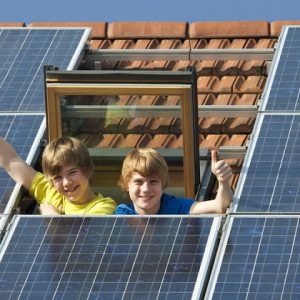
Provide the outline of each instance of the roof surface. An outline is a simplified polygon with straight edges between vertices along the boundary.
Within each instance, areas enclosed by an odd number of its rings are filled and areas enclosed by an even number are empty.
[[[92,27],[89,43],[89,48],[102,50],[125,49],[202,49],[210,50],[219,49],[274,49],[283,25],[300,25],[300,21],[287,21],[269,22],[265,21],[217,22],[115,22],[111,23],[101,22],[41,22],[28,24],[20,23],[0,23],[0,26],[31,27],[56,27],[67,26]],[[214,60],[189,60],[123,61],[101,61],[101,70],[127,70],[134,69],[169,70],[182,70],[189,66],[195,66],[198,75],[197,88],[199,105],[257,105],[261,97],[267,80],[270,63],[264,60],[251,59],[243,60]],[[255,118],[243,117],[222,117],[199,118],[199,143],[201,148],[218,148],[222,146],[245,146],[252,132]],[[130,133],[130,128],[137,128],[137,126],[147,126],[157,133],[151,136],[148,134],[129,134],[125,136],[121,134],[113,133],[106,134],[101,141],[96,141],[90,136],[85,136],[86,140],[101,147],[111,147],[118,148],[136,146],[143,146],[169,148],[176,148],[182,144],[181,138],[173,134],[174,119],[165,119],[161,122],[147,122],[141,119],[126,125]],[[163,100],[159,97],[149,97],[145,100],[145,104],[155,105]],[[238,171],[241,167],[242,161],[233,158],[230,162],[234,169]],[[238,174],[233,179],[233,187],[236,185]],[[176,99],[169,98],[168,101],[176,103]],[[83,63],[81,69],[86,68]]]

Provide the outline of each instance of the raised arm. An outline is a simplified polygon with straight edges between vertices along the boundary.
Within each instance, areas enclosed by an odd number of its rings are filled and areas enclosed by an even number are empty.
[[[13,147],[3,139],[0,137],[0,167],[4,168],[11,178],[15,180],[16,182],[21,184],[24,188],[29,189],[35,175],[36,171],[22,159],[18,155]]]
[[[216,150],[212,150],[211,155],[212,159],[212,163],[211,168],[212,172],[217,178],[219,186],[217,194],[215,199],[201,202],[197,202],[191,207],[190,212],[192,214],[215,213],[225,213],[231,202],[233,197],[232,191],[230,183],[230,179],[232,175],[232,171],[229,165],[223,160],[218,161],[217,154]]]

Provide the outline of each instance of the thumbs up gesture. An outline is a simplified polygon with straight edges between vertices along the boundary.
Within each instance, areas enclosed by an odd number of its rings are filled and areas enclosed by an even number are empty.
[[[220,184],[221,183],[229,183],[229,181],[232,175],[232,171],[230,166],[223,160],[218,160],[218,156],[216,150],[212,150],[211,153],[211,157],[212,161],[211,168],[212,173],[216,176]]]

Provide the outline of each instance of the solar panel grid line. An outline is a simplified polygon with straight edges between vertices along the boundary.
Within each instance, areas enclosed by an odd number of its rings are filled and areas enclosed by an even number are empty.
[[[229,242],[222,243],[222,249],[219,248],[205,299],[296,299],[300,296],[299,287],[300,267],[299,252],[300,246],[299,215],[283,216],[279,215],[275,216],[265,215],[267,216],[232,216],[230,222],[232,226],[228,228],[227,236],[229,236]]]
[[[20,294],[22,294],[27,283],[31,272],[30,272],[33,268],[34,267],[34,263],[37,259],[38,254],[40,249],[41,249],[43,240],[44,240],[46,236],[46,231],[41,241],[35,254],[33,254],[34,256],[32,265],[30,267],[29,271],[27,275],[24,279],[23,285],[22,286],[20,290]]]
[[[13,65],[17,58],[19,53],[21,52],[22,47],[24,44],[26,40],[26,36],[25,38],[22,42],[21,45],[17,51],[17,53],[14,58],[12,62],[11,62],[8,70],[7,71],[5,76],[0,85],[0,89],[1,89],[4,83],[6,78],[8,77]],[[0,37],[1,37],[3,30],[3,28],[0,33]]]
[[[270,74],[267,81],[264,94],[263,93],[262,111],[283,111],[287,110],[292,111],[299,111],[300,107],[298,100],[299,96],[300,81],[299,74],[299,66],[298,62],[300,58],[299,53],[300,46],[299,33],[299,26],[289,27],[285,27],[280,37],[278,45],[272,65]]]
[[[116,219],[112,227],[112,229],[108,238],[107,244],[105,245],[104,254],[102,257],[97,270],[96,273],[96,274],[99,273],[100,269],[100,268],[102,265],[103,260],[105,256],[105,253],[107,253],[110,242],[113,237],[113,232],[116,225],[117,219]],[[90,292],[89,290],[89,295],[92,295],[93,291],[95,287],[96,281],[96,275],[91,285]],[[108,265],[111,261],[112,256],[109,260]]]
[[[140,245],[146,244],[145,249],[138,248],[137,254],[126,285],[122,299],[126,299],[129,294],[131,297],[135,297],[140,294],[144,294],[144,289],[146,289],[145,282],[142,286],[136,283],[140,280],[143,273],[146,275],[145,270],[141,269],[145,264],[146,262],[147,255],[143,254],[145,252],[151,255],[152,251],[155,256],[156,250],[152,245],[153,239],[157,239],[159,236],[159,231],[154,235],[149,235],[148,230],[152,231],[148,226],[149,224],[149,220],[145,226],[145,231],[142,238]],[[172,243],[168,242],[169,235],[173,236],[170,231],[172,226],[169,227],[167,237],[164,241],[156,241],[161,249],[161,253],[165,253],[166,249],[170,254],[167,258],[167,262],[161,260],[165,257],[161,254],[158,254],[158,266],[162,266],[160,271],[159,267],[153,270],[154,274],[154,282],[150,283],[148,288],[149,292],[147,299],[152,299],[155,294],[157,300],[161,294],[161,290],[170,260],[178,234],[180,227],[181,219],[179,219],[179,224],[176,232],[174,238],[171,242]],[[140,274],[136,279],[134,274],[138,272]],[[132,289],[128,288],[130,284]],[[139,257],[142,257],[141,262]],[[132,278],[132,285],[130,282]],[[138,268],[135,266],[139,265]]]
[[[291,132],[292,130],[294,117],[292,117],[291,123],[289,128],[287,137],[286,138],[286,144],[285,142],[283,153],[287,153],[286,152],[288,146],[289,138],[291,136]],[[272,193],[270,202],[269,203],[268,211],[270,211],[275,194],[275,188],[280,179],[279,178],[279,173],[278,171],[277,175]],[[279,172],[282,167],[284,162],[284,156],[282,156],[281,159],[279,167]]]
[[[292,258],[292,254],[295,246],[296,240],[296,232],[293,239],[293,241],[291,249],[291,253],[289,258],[287,272],[286,272],[284,281],[283,285],[284,289],[283,287],[281,297],[283,300],[285,288],[287,283],[287,279],[291,263]],[[299,228],[299,217],[297,220],[296,228]]]
[[[147,226],[149,224],[149,220],[148,218],[146,225],[145,223],[144,231],[143,231],[140,244],[139,243],[138,248],[135,256],[134,259],[131,269],[129,272],[128,280],[126,282],[123,295],[122,296],[122,300],[125,298],[126,292],[128,289],[129,282],[131,277],[132,277],[133,270],[135,267],[138,256],[139,253],[142,246],[143,240],[144,240]]]
[[[231,207],[232,207],[232,212],[236,212],[243,188],[247,176],[247,172],[250,166],[252,159],[255,147],[256,142],[263,123],[263,121],[264,115],[258,114],[254,127],[253,132],[251,138],[248,143],[248,147],[240,173],[240,175],[234,195]]]
[[[280,115],[264,114],[260,116],[260,130],[256,132],[250,144],[248,151],[249,156],[242,169],[240,181],[237,187],[232,208],[232,212],[256,212],[260,213],[265,212],[280,212],[291,213],[300,212],[300,207],[296,197],[299,195],[299,183],[297,179],[300,175],[297,168],[300,159],[298,155],[300,148],[300,120],[299,115]]]
[[[163,284],[166,274],[168,265],[169,265],[171,257],[171,254],[168,258],[168,261],[167,261],[165,270],[163,274],[162,281],[161,279],[161,284],[158,291],[156,299],[158,300],[161,292],[162,286],[162,282]],[[174,248],[176,240],[178,236],[180,228],[181,221],[181,219],[176,233],[175,236],[174,243],[173,241],[172,247],[170,252],[173,253]],[[182,250],[182,244],[180,247],[180,253]],[[166,291],[167,293],[170,292],[169,287],[167,291]],[[179,257],[178,256],[176,261],[178,264],[178,261]],[[171,278],[173,279],[174,274],[172,274]]]
[[[55,37],[57,33],[54,34],[53,38],[45,52],[42,54],[44,55],[39,64],[36,70],[28,87],[28,88],[25,93],[19,104],[19,107],[16,109],[19,110],[21,108],[24,101],[33,83],[39,72],[42,68],[44,64],[45,58],[46,58],[48,53],[50,52],[50,48],[53,44]],[[28,75],[27,75],[28,77],[30,76]]]
[[[68,265],[68,263],[70,259],[70,257],[73,252],[76,242],[77,241],[79,236],[79,232],[81,231],[82,225],[82,220],[79,228],[78,233],[75,238],[75,240],[72,247],[71,246],[70,253],[68,255],[66,263],[62,271],[61,275],[62,277],[65,272]],[[57,287],[55,291],[54,290],[53,298],[55,298],[58,292],[58,289],[60,285],[60,284],[61,283],[57,284]],[[61,296],[63,297],[64,295],[63,294],[58,297],[59,298],[61,298]]]
[[[265,111],[268,98],[269,98],[271,88],[273,84],[274,80],[275,73],[277,69],[280,58],[282,51],[283,45],[286,38],[287,32],[287,28],[284,28],[284,29],[279,37],[276,48],[275,54],[274,54],[271,66],[264,90],[261,97],[263,100],[260,106],[261,111]]]
[[[263,235],[261,235],[260,240],[258,244],[258,250],[256,254],[254,262],[253,267],[250,278],[248,285],[246,296],[246,300],[249,296],[250,286],[253,278],[255,265],[256,265],[259,253],[259,250],[261,246],[262,242]],[[263,226],[264,227],[266,223],[266,219]]]
[[[79,57],[82,56],[86,40],[90,32],[90,28],[70,28],[61,28],[57,29],[53,28],[21,28],[13,30],[1,30],[0,41],[1,46],[0,51],[0,62],[2,59],[4,68],[0,75],[1,80],[0,97],[0,110],[5,111],[16,111],[20,110],[27,111],[37,111],[39,112],[44,110],[44,101],[40,100],[44,98],[43,85],[43,65],[55,65],[63,69],[71,70],[76,67],[79,62]],[[9,59],[6,58],[9,54]]]

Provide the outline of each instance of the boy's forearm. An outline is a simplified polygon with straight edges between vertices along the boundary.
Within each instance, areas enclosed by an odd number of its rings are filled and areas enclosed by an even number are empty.
[[[3,139],[0,137],[0,167],[4,168],[11,178],[17,182],[21,184],[27,189],[29,189],[32,181],[36,173],[37,172],[22,159],[18,155],[13,147]]]
[[[191,208],[190,210],[190,214],[210,214],[208,213],[215,214],[215,213],[220,214],[225,213],[227,208],[229,207],[231,200],[232,202],[233,195],[230,184],[228,183],[219,183],[219,186],[217,194],[215,199],[213,200],[209,200],[200,202],[196,202]]]
[[[8,143],[4,140],[5,139],[0,138],[0,166],[6,170],[8,170],[10,162],[14,159],[18,157],[18,156],[14,148]]]
[[[216,210],[222,213],[225,213],[228,207],[229,207],[232,200],[233,196],[232,190],[229,182],[225,182],[223,183],[219,182],[219,185],[217,194],[215,200]]]

